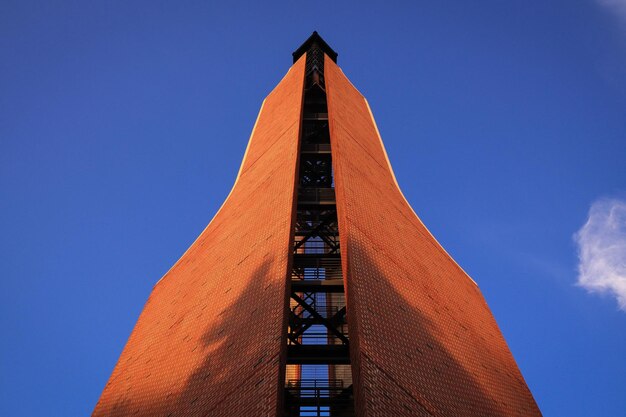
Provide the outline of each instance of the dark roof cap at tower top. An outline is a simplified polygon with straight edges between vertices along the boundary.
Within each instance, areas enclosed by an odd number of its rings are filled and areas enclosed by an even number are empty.
[[[310,37],[293,53],[293,62],[295,63],[302,55],[308,51],[313,44],[317,44],[322,51],[332,59],[336,64],[338,54],[328,45],[315,30]]]

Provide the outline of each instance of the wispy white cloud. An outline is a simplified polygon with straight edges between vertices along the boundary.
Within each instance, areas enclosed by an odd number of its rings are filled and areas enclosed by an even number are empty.
[[[602,199],[592,203],[587,221],[578,232],[573,236],[578,246],[579,266],[578,284],[591,292],[611,294],[617,299],[620,309],[626,311],[626,201],[615,199]]]
[[[619,17],[626,20],[626,0],[597,0],[597,2],[611,12],[615,14]]]

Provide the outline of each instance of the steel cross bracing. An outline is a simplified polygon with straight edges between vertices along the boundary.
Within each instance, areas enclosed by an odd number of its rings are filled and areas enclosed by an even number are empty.
[[[320,331],[307,335],[315,338],[320,337],[325,337],[328,343],[337,344],[332,342],[338,341],[347,346],[349,343],[347,336],[343,327],[346,323],[345,318],[346,307],[333,306],[324,302],[328,296],[327,292],[318,291],[314,286],[323,286],[319,283],[315,283],[309,287],[307,292],[292,291],[291,298],[296,301],[296,305],[292,307],[290,314],[290,333],[288,336],[291,342],[296,345],[301,345],[302,339],[305,335],[305,332],[314,325],[320,325],[324,327],[320,333]],[[327,296],[320,302],[318,302],[317,294],[321,294]]]
[[[330,154],[306,154],[300,156],[300,184],[305,187],[311,186],[320,187],[328,187],[332,186],[332,176],[331,159]]]
[[[288,331],[286,336],[287,350],[287,364],[285,383],[285,416],[354,416],[354,404],[351,373],[345,297],[341,263],[341,257],[332,165],[332,158],[323,70],[324,64],[324,54],[314,43],[307,53],[305,89],[299,160],[299,171],[296,218],[292,251],[292,266]]]
[[[305,243],[307,253],[313,253],[313,249],[321,253],[339,253],[339,247],[337,217],[335,208],[328,210],[318,210],[314,211],[308,210],[299,210],[296,226],[294,248],[295,253],[299,253],[299,251],[304,251]]]

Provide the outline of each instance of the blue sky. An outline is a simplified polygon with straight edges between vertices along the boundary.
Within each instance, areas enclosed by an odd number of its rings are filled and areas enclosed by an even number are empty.
[[[90,414],[152,287],[202,231],[230,190],[262,99],[284,75],[291,62],[291,52],[315,29],[338,51],[342,70],[369,100],[399,182],[408,200],[439,241],[479,284],[542,411],[547,416],[613,417],[626,414],[626,311],[620,310],[617,298],[624,279],[624,202],[626,195],[626,2],[622,0],[346,2],[249,2],[37,2],[4,0],[0,5],[0,245],[3,272],[0,281],[0,416],[78,416]],[[609,271],[598,269],[608,246],[612,248]],[[578,285],[578,244],[581,249],[581,279],[593,293]]]

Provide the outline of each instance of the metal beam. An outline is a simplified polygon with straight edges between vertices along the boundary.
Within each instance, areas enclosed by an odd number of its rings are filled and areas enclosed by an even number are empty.
[[[349,349],[347,345],[288,345],[287,364],[350,364]]]
[[[291,288],[293,292],[314,292],[337,293],[344,293],[344,284],[342,279],[331,279],[329,280],[291,280]]]

